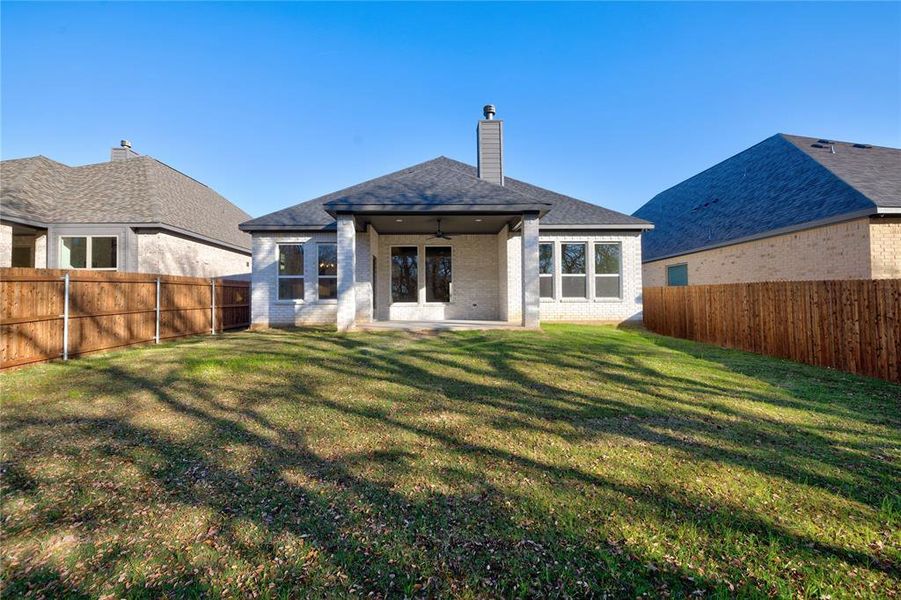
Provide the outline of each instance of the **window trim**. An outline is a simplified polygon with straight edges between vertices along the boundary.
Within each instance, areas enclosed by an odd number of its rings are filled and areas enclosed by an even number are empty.
[[[558,288],[556,280],[557,270],[557,264],[556,259],[559,253],[557,251],[557,244],[555,240],[545,241],[541,241],[539,238],[539,302],[555,302],[557,299],[557,290]],[[551,257],[551,272],[547,274],[542,274],[540,271],[540,245],[547,245],[551,247],[552,256]],[[542,277],[551,279],[552,285],[552,295],[548,297],[541,296],[540,291],[540,283]]]
[[[600,240],[595,240],[592,244],[592,263],[593,267],[592,280],[592,292],[594,301],[606,302],[621,301],[623,298],[623,245],[621,241],[612,240],[608,241]],[[596,271],[596,259],[597,245],[615,245],[619,247],[619,270],[617,274],[598,274]],[[619,277],[618,295],[614,296],[600,296],[597,292],[597,277]]]
[[[688,262],[682,262],[666,265],[665,278],[666,287],[686,287],[689,285],[688,270]],[[685,285],[674,285],[670,283],[670,275],[669,277],[670,268],[675,267],[679,267],[684,265],[685,269]]]
[[[564,241],[560,240],[559,265],[559,270],[561,278],[560,283],[560,301],[565,302],[586,302],[590,300],[592,291],[588,280],[590,267],[593,256],[589,256],[589,249],[590,245],[588,241],[576,240],[568,240]],[[583,245],[585,252],[585,265],[584,272],[580,274],[567,274],[562,271],[563,245]],[[565,277],[581,277],[585,278],[585,296],[563,296],[563,282]]]
[[[118,234],[97,234],[93,235],[89,234],[83,235],[69,234],[59,235],[58,244],[57,263],[61,269],[69,270],[114,271],[119,271],[119,251],[120,247]],[[90,266],[92,262],[93,238],[116,238],[116,250],[115,255],[116,263],[116,267],[105,267],[95,268]],[[86,238],[86,263],[85,267],[62,266],[61,261],[63,242],[64,239],[73,239],[76,238]]]
[[[325,303],[337,303],[338,299],[337,280],[338,258],[337,242],[317,242],[316,245],[317,249],[316,254],[316,298],[318,302]],[[320,261],[319,249],[324,246],[335,246],[336,270],[336,275],[322,275],[319,273]],[[336,296],[333,298],[322,298],[319,294],[319,279],[335,279],[335,284]]]
[[[448,302],[436,301],[428,301],[428,272],[427,267],[424,271],[423,276],[423,287],[422,306],[442,306],[454,303],[454,275],[455,271],[454,262],[454,249],[453,245],[447,244],[423,244],[422,248],[424,260],[423,264],[427,266],[427,252],[428,248],[449,248],[451,251],[451,279],[449,289],[450,300]]]
[[[286,304],[300,304],[305,302],[307,288],[305,279],[306,261],[306,251],[304,242],[280,242],[276,244],[277,248],[275,265],[277,278],[276,283],[276,302]],[[283,275],[279,273],[279,267],[281,248],[284,246],[300,246],[302,255],[302,275]],[[280,298],[280,283],[281,279],[300,279],[304,280],[304,298]]]
[[[389,272],[388,273],[388,307],[395,305],[400,306],[420,306],[424,291],[420,284],[420,268],[421,264],[420,253],[421,244],[393,244],[389,246],[388,259]],[[416,301],[407,301],[395,302],[393,298],[393,248],[416,248],[416,265],[417,269],[416,278]]]

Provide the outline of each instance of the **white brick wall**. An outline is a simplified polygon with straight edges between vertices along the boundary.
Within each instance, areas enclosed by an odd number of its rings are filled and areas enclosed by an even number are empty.
[[[137,268],[138,272],[203,277],[215,277],[250,273],[251,257],[241,253],[162,232],[155,233],[140,233],[136,236],[137,244]],[[119,270],[127,270],[121,266]]]

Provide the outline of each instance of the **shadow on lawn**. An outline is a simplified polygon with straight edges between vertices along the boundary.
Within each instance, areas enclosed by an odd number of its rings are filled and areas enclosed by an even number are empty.
[[[265,592],[275,595],[297,590],[388,595],[485,595],[688,594],[697,589],[729,594],[736,588],[781,593],[804,582],[760,580],[724,558],[721,573],[713,574],[651,556],[604,529],[606,516],[641,511],[665,523],[690,523],[711,539],[738,534],[757,537],[798,561],[881,571],[897,581],[898,567],[880,556],[803,536],[736,503],[715,506],[679,486],[626,484],[597,468],[501,447],[422,417],[450,413],[481,420],[499,435],[553,434],[578,445],[612,434],[683,454],[686,460],[733,464],[877,507],[892,482],[901,482],[898,468],[873,456],[882,447],[898,447],[895,439],[839,446],[814,427],[785,424],[727,404],[731,399],[848,416],[861,423],[882,422],[891,414],[891,398],[874,399],[868,409],[745,389],[725,379],[673,377],[650,364],[648,354],[687,350],[649,335],[656,349],[587,331],[446,334],[413,340],[403,334],[344,336],[312,331],[258,333],[146,355],[149,364],[140,366],[121,360],[75,362],[67,366],[73,392],[123,397],[121,413],[101,416],[41,415],[39,410],[3,416],[3,433],[21,448],[21,459],[45,458],[50,449],[26,446],[43,438],[59,440],[52,452],[76,461],[105,459],[136,466],[152,483],[152,492],[115,491],[136,508],[163,501],[213,511],[216,533],[195,542],[219,547],[250,565],[264,565]],[[317,427],[302,421],[312,410],[347,422],[360,433],[379,432],[383,448],[328,456],[318,451]],[[137,575],[132,583],[149,594],[208,594],[209,578],[194,571],[187,548],[157,557],[184,568],[169,568],[176,580],[157,581]],[[196,424],[194,435],[177,437],[132,422],[127,397],[148,393],[167,410]],[[590,501],[589,522],[573,523],[530,499],[530,488],[518,492],[496,480],[499,474]],[[30,525],[31,535],[81,523],[86,529],[128,527],[128,516],[111,523],[102,512],[45,506]],[[30,572],[12,571],[5,593],[23,592],[30,586],[74,594],[97,591],[79,588],[45,565]],[[12,462],[4,473],[5,495],[39,502],[43,487]],[[397,479],[418,470],[419,447],[444,459],[414,491],[397,489]],[[275,561],[281,535],[302,536],[318,557],[310,561]],[[241,469],[225,466],[218,455],[235,445],[249,449],[250,463]],[[578,373],[614,384],[624,392],[621,398],[564,377]],[[96,568],[111,572],[139,558],[126,550]],[[265,542],[249,543],[240,529],[249,523],[265,532]],[[284,403],[296,403],[295,421],[272,417]],[[541,379],[526,366],[559,370],[561,380]],[[214,384],[197,374],[209,365],[224,371]],[[351,397],[336,396],[334,386],[355,381]],[[826,464],[842,476],[822,473],[800,463]],[[241,374],[253,368],[253,385],[242,385]],[[786,465],[787,452],[800,459]]]

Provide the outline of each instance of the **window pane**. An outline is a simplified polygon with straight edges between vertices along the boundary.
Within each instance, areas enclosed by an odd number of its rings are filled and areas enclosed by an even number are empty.
[[[337,278],[333,277],[320,277],[318,281],[318,295],[319,299],[337,299]]]
[[[319,275],[337,275],[337,247],[333,244],[320,244],[318,247],[318,271]]]
[[[603,298],[616,298],[620,297],[620,276],[615,277],[596,277],[595,288],[595,296]]]
[[[620,244],[616,243],[595,244],[595,274],[620,274]]]
[[[93,237],[91,240],[91,255],[91,264],[92,268],[116,268],[117,264],[117,237]]]
[[[562,277],[562,296],[568,298],[586,298],[586,279],[585,275],[580,277]]]
[[[391,249],[391,278],[392,302],[418,302],[418,274],[417,247],[397,247]]]
[[[563,274],[584,274],[586,271],[586,244],[561,244],[561,265]]]
[[[33,248],[22,246],[15,246],[12,248],[11,265],[13,267],[24,267],[33,268],[34,251]]]
[[[62,239],[60,258],[59,263],[62,268],[87,268],[87,237],[67,237]]]
[[[553,283],[554,281],[552,276],[545,276],[539,278],[540,282],[540,298],[554,298],[554,287]]]
[[[283,300],[288,299],[303,299],[304,295],[304,280],[301,278],[283,278],[279,280],[279,288],[278,297]]]
[[[426,302],[450,302],[451,298],[452,266],[452,252],[450,247],[426,247]]]
[[[688,285],[688,279],[687,264],[683,264],[679,265],[667,266],[667,286],[684,286]]]
[[[300,245],[279,245],[279,275],[290,275],[301,276],[304,274],[303,269],[303,247]]]
[[[539,274],[553,274],[553,244],[549,243],[543,243],[539,245]]]

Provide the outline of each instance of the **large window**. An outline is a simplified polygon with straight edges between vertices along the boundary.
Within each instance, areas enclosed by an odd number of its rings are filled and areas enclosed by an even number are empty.
[[[117,266],[117,236],[61,236],[60,241],[59,268],[78,269],[116,270]]]
[[[595,269],[595,298],[621,298],[621,247],[620,243],[596,243],[594,247]]]
[[[392,247],[391,252],[391,286],[392,302],[418,302],[418,247],[412,247]]]
[[[561,248],[561,258],[562,298],[587,298],[586,243],[562,243]]]
[[[667,266],[667,286],[684,286],[688,285],[688,276],[687,263]]]
[[[299,244],[278,245],[279,256],[278,261],[278,300],[302,300],[304,296],[304,261],[303,246]]]
[[[337,248],[336,244],[318,244],[318,295],[319,299],[337,299]]]
[[[450,302],[452,287],[452,247],[427,246],[425,250],[426,270],[426,302]]]
[[[539,268],[540,298],[554,299],[554,243],[541,243],[539,246]]]

